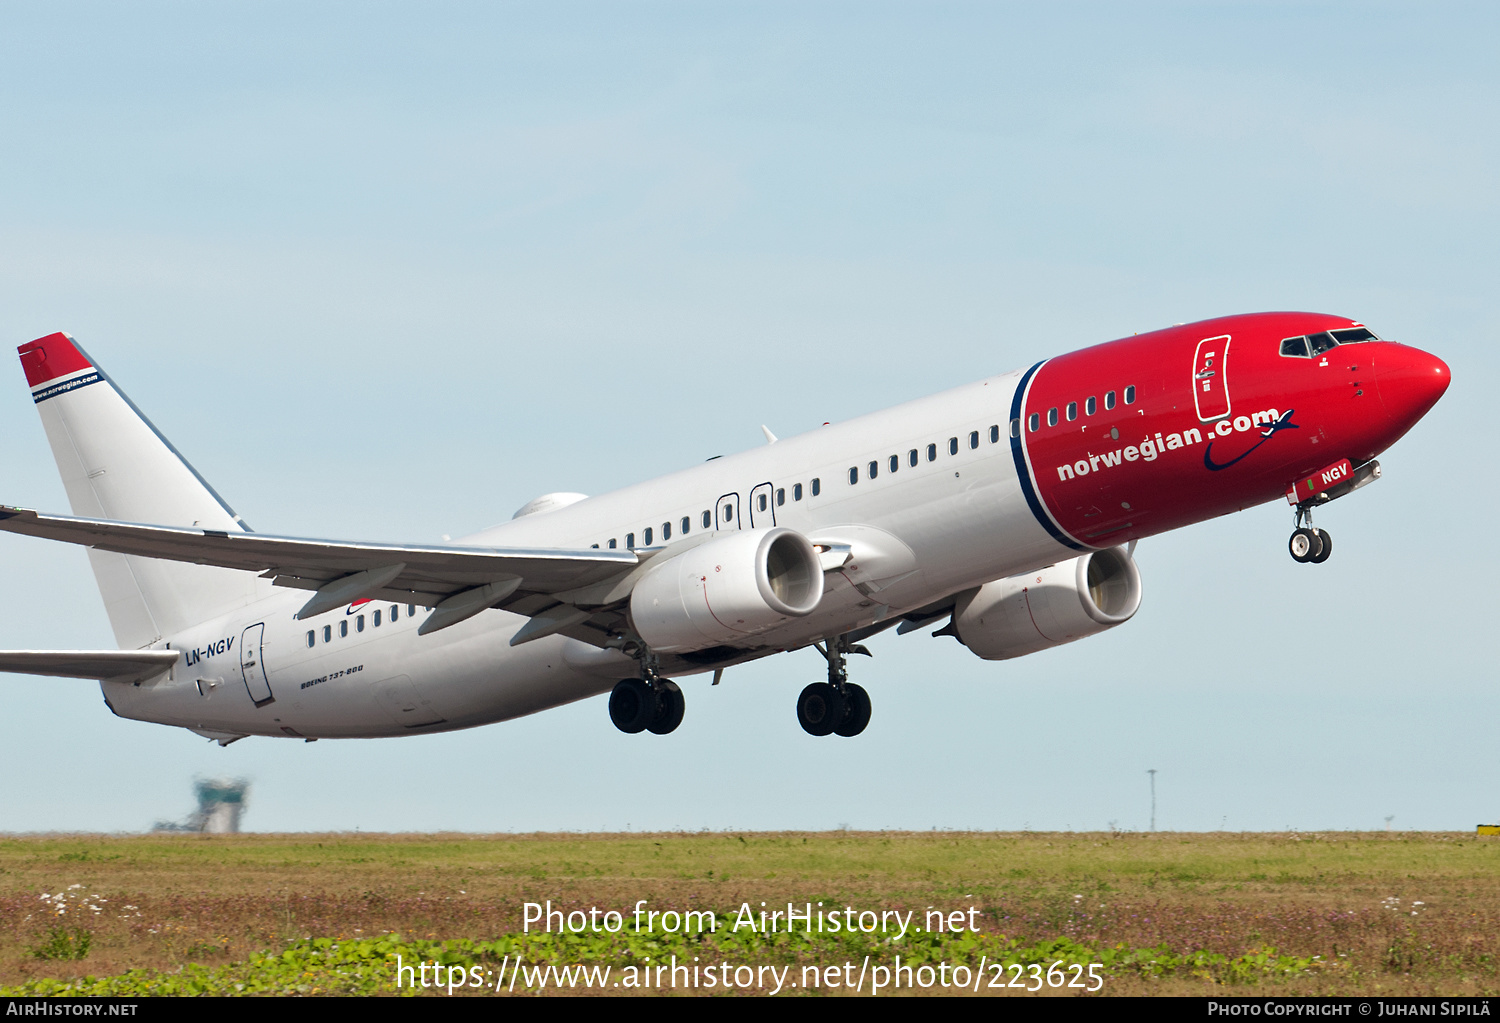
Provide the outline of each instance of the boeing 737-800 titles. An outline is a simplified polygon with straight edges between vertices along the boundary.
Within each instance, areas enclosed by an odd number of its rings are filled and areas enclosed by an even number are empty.
[[[1289,550],[1298,562],[1321,563],[1332,551],[1331,535],[1312,525],[1312,510],[1380,477],[1376,456],[1405,434],[1446,391],[1450,370],[1434,355],[1379,338],[1362,324],[1328,314],[1257,313],[1186,324],[1102,344],[860,418],[710,462],[599,497],[560,493],[536,498],[504,523],[452,544],[422,545],[329,541],[254,533],[70,337],[59,332],[21,346],[20,357],[72,507],[71,518],[0,505],[0,529],[86,546],[120,650],[0,652],[0,671],[97,679],[114,714],[186,728],[225,745],[242,737],[376,737],[476,727],[610,691],[609,716],[625,732],[671,733],[683,719],[684,695],[670,677],[713,672],[770,654],[813,646],[827,659],[828,679],[801,692],[796,716],[810,734],[855,736],[870,720],[870,696],[847,678],[846,658],[875,632],[936,626],[983,659],[1008,659],[1102,632],[1130,620],[1141,602],[1141,581],[1131,554],[1137,539],[1284,497],[1295,515]]]

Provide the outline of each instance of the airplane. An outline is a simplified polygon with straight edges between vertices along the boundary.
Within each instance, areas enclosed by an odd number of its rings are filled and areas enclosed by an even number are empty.
[[[827,662],[827,679],[805,687],[796,704],[798,723],[813,736],[861,734],[872,716],[869,693],[849,679],[847,660],[875,633],[936,628],[985,660],[1006,660],[1098,634],[1129,621],[1141,605],[1141,577],[1132,556],[1137,540],[1283,497],[1294,512],[1289,554],[1301,564],[1327,561],[1333,538],[1312,523],[1313,511],[1380,478],[1377,456],[1403,436],[1446,392],[1451,371],[1437,356],[1380,338],[1360,322],[1326,314],[1274,312],[1216,318],[1122,338],[851,420],[768,444],[598,497],[552,492],[527,503],[508,521],[452,543],[398,544],[307,539],[253,532],[70,336],[57,332],[19,347],[21,362],[71,503],[72,517],[0,505],[0,530],[86,546],[119,650],[0,652],[0,671],[99,680],[106,705],[118,716],[185,728],[225,746],[249,735],[306,739],[399,736],[487,725],[609,692],[610,721],[625,733],[669,734],[684,720],[685,698],[673,676],[704,675],[771,654],[814,647]]]

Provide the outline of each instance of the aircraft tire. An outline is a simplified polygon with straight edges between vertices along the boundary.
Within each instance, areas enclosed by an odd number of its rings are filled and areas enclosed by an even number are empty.
[[[640,679],[625,679],[616,684],[609,701],[609,712],[611,720],[619,730],[628,734],[638,733],[646,729],[656,715],[657,703],[655,694],[647,683]]]
[[[1324,530],[1320,529],[1316,531],[1319,535],[1320,547],[1318,553],[1311,557],[1310,561],[1315,564],[1320,564],[1328,560],[1332,551],[1332,546],[1331,534]]]
[[[846,737],[852,737],[861,733],[869,723],[872,708],[870,698],[866,690],[855,684],[850,683],[845,685],[844,700],[846,707],[846,712],[842,720],[834,729],[835,734]]]
[[[825,682],[808,685],[799,696],[797,703],[797,714],[799,722],[804,730],[813,736],[825,736],[831,734],[836,726],[846,715],[845,701],[833,686]]]
[[[656,713],[646,728],[654,734],[665,735],[675,730],[682,721],[685,710],[685,698],[679,686],[674,681],[663,679],[656,693]]]
[[[1297,528],[1292,534],[1289,541],[1289,552],[1294,561],[1301,563],[1306,563],[1312,560],[1319,552],[1321,544],[1316,532],[1307,528]]]

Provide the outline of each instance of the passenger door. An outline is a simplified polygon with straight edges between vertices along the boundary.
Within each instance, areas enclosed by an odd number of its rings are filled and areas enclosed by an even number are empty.
[[[247,692],[256,707],[266,706],[274,701],[262,660],[262,644],[264,629],[264,622],[247,627],[242,634],[240,644],[240,665]]]
[[[1230,401],[1227,389],[1227,355],[1231,337],[1224,335],[1199,341],[1195,355],[1192,384],[1196,408],[1200,421],[1207,422],[1223,418],[1230,414]]]

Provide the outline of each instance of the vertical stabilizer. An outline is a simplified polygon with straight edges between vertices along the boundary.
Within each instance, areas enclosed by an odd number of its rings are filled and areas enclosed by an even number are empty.
[[[248,532],[239,518],[71,338],[58,332],[19,347],[20,358],[75,515],[141,523]],[[176,631],[250,602],[266,585],[251,573],[89,550],[90,560],[119,646],[130,649],[148,646]]]

